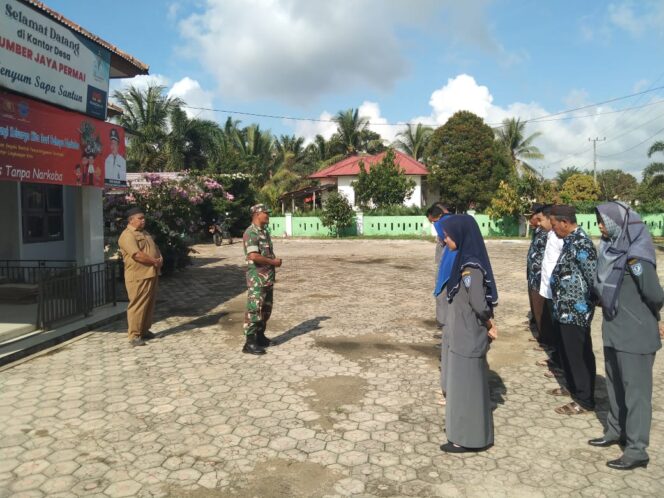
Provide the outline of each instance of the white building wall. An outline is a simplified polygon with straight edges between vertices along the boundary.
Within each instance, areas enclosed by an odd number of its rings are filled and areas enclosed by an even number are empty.
[[[409,175],[408,178],[415,181],[415,186],[413,192],[410,197],[406,198],[404,202],[404,206],[412,207],[410,206],[420,207],[423,205],[422,194],[422,176]]]
[[[338,192],[346,197],[351,206],[354,207],[355,205],[355,193],[351,183],[357,180],[357,176],[341,176],[337,178],[337,182]]]

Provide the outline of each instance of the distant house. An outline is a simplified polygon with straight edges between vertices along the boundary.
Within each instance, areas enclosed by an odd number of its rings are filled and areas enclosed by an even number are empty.
[[[383,152],[375,155],[352,156],[312,174],[308,178],[318,181],[321,186],[335,185],[339,193],[343,194],[348,200],[351,206],[355,206],[355,194],[352,184],[358,178],[360,171],[360,162],[363,162],[367,170],[382,161],[387,152]],[[429,172],[424,165],[413,158],[399,151],[395,151],[395,162],[407,176],[415,181],[415,187],[411,196],[404,200],[404,206],[411,206],[422,207],[427,203],[426,194],[426,178]]]

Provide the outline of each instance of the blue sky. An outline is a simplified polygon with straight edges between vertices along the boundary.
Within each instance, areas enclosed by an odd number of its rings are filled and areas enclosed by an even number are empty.
[[[116,0],[100,11],[101,3],[72,0],[45,0],[49,6],[150,65],[151,75],[192,106],[327,119],[343,108],[359,107],[382,136],[391,141],[400,128],[383,124],[421,121],[438,127],[456,110],[469,109],[493,124],[511,116],[530,119],[664,85],[664,0],[567,1],[509,0],[339,0],[332,2],[313,0],[228,0],[138,1]],[[621,168],[638,176],[647,163],[646,149],[655,139],[664,140],[664,102],[664,90],[660,90],[560,117],[585,116],[581,118],[529,123],[528,132],[542,132],[537,142],[546,158],[534,164],[550,177],[563,166],[591,167],[593,149],[588,137],[607,137],[598,147],[598,168]],[[311,139],[317,132],[329,136],[335,125],[235,115],[245,125],[255,122],[277,134],[299,134]],[[189,110],[194,114],[224,122],[228,114]],[[633,105],[646,107],[613,113]],[[114,82],[114,89],[129,83]],[[145,85],[145,77],[132,83]]]

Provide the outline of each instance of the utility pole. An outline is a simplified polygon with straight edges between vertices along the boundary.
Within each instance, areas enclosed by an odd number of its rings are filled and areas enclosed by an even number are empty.
[[[596,151],[596,146],[598,141],[605,141],[607,137],[600,138],[598,137],[593,138],[588,138],[588,140],[593,142],[593,177],[596,184],[597,180],[597,177],[596,179],[597,174],[596,169],[597,158]]]

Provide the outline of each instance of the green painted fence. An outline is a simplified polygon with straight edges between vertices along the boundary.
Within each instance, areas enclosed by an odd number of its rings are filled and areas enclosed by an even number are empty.
[[[431,225],[424,216],[363,216],[363,235],[372,236],[382,236],[415,235],[427,237],[431,235]],[[516,219],[507,217],[495,221],[485,214],[473,214],[484,237],[515,237],[519,235],[519,226]],[[330,236],[330,230],[323,226],[318,217],[292,217],[292,236],[300,237],[315,236]],[[643,220],[652,235],[658,237],[664,237],[664,213],[658,214],[644,215]],[[600,234],[594,214],[577,214],[577,220],[580,226],[591,236],[599,236]],[[286,217],[271,217],[270,222],[270,229],[273,236],[283,236],[286,232]],[[342,235],[357,235],[357,228],[353,225]]]
[[[369,236],[383,235],[387,236],[404,235],[416,235],[429,236],[431,233],[431,225],[425,216],[363,216],[363,234]]]
[[[286,217],[270,217],[269,227],[271,236],[283,236],[286,231]]]
[[[330,236],[331,234],[330,230],[326,227],[325,228],[318,217],[292,217],[292,229],[293,231],[292,236],[296,237],[317,236]]]

